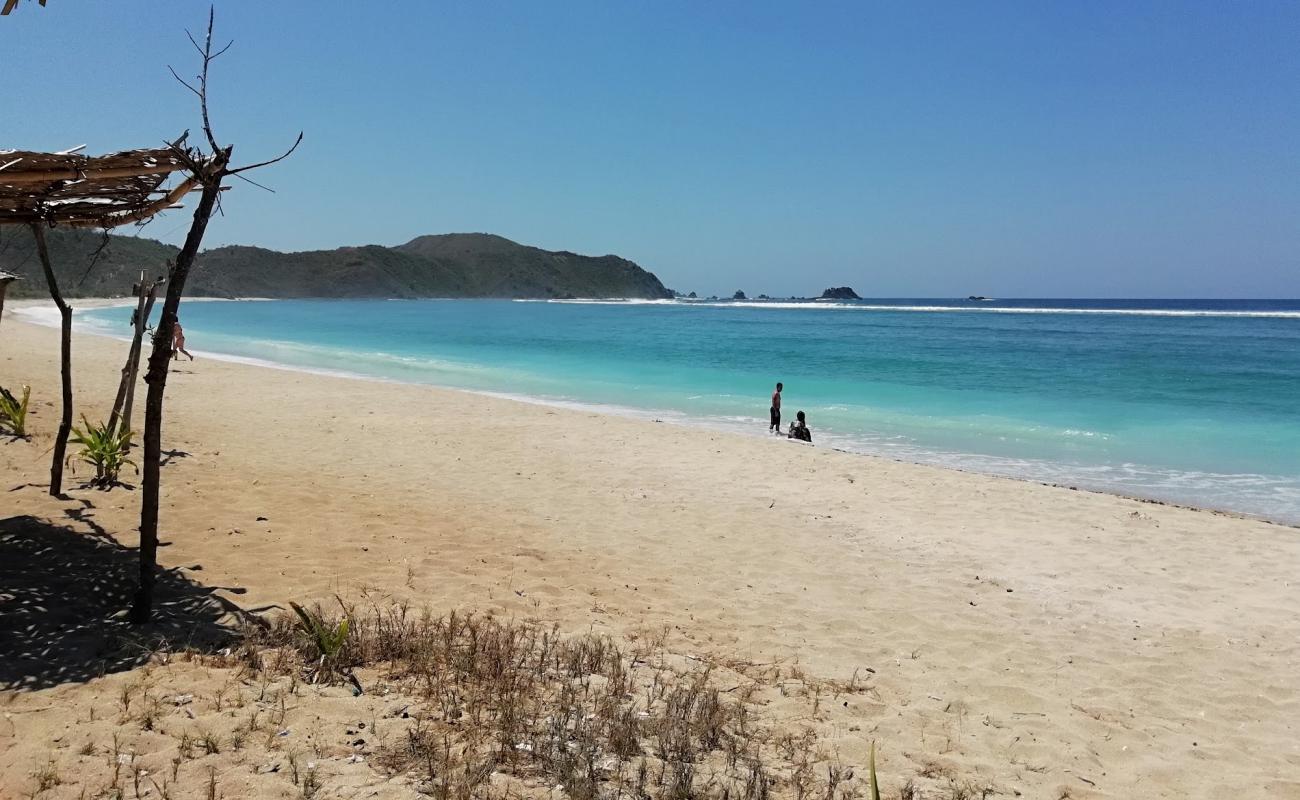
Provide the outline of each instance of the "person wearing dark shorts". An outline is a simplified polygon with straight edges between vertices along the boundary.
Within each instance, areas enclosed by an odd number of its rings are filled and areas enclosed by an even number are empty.
[[[780,427],[781,421],[781,393],[783,389],[783,384],[778,382],[771,399],[770,416],[770,426],[769,431],[777,434],[781,433]]]

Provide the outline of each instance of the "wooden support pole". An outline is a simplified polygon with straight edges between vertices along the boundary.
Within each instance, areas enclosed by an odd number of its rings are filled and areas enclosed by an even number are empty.
[[[157,282],[145,282],[145,272],[141,269],[139,282],[136,287],[137,304],[133,320],[133,335],[126,362],[123,367],[119,387],[109,419],[108,427],[111,432],[116,432],[120,428],[126,431],[131,431],[133,398],[136,385],[144,332],[155,300]]]
[[[31,227],[50,294],[60,312],[61,318],[61,353],[60,360],[62,391],[62,414],[53,450],[49,494],[57,497],[62,495],[62,480],[67,442],[71,431],[73,412],[73,396],[71,366],[71,344],[72,308],[64,301],[51,265],[47,244],[42,223],[32,223]]]
[[[133,414],[133,402],[142,347],[143,334],[156,299],[157,281],[150,284],[143,309],[137,323],[137,332],[133,335],[134,341],[134,352],[132,364],[132,368],[121,416],[127,430],[131,429]]]
[[[231,154],[228,148],[217,153],[208,167],[213,178],[204,183],[189,234],[168,276],[166,293],[159,323],[155,331],[146,376],[147,390],[145,412],[141,520],[140,524],[139,581],[130,614],[131,623],[140,624],[148,622],[152,615],[158,541],[158,521],[160,489],[161,440],[164,396],[172,350],[173,332],[184,287],[221,189],[220,178]]]

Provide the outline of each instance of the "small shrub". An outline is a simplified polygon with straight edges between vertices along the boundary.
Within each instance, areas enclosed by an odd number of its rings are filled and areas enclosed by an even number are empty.
[[[82,414],[83,428],[74,428],[71,442],[82,446],[82,450],[74,456],[69,456],[69,461],[75,458],[95,466],[96,474],[90,485],[107,489],[119,483],[118,477],[122,468],[128,465],[138,470],[134,462],[127,457],[133,435],[129,430],[118,431],[111,429],[107,423],[92,425]]]
[[[219,754],[221,752],[220,741],[217,735],[210,731],[200,730],[199,745],[207,755]]]
[[[321,616],[308,611],[296,603],[289,603],[300,619],[299,629],[315,648],[318,659],[316,670],[316,677],[333,672],[338,666],[338,659],[349,633],[349,619],[345,617],[339,621],[336,627],[331,630]]]
[[[42,793],[62,784],[62,779],[58,771],[55,761],[51,758],[46,764],[33,773],[36,785],[36,794]]]
[[[28,409],[31,386],[23,385],[21,401],[5,388],[0,387],[0,433],[7,433],[13,436],[22,438],[26,437],[25,423]]]

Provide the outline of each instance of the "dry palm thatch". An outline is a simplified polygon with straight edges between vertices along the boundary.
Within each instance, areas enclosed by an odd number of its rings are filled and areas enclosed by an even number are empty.
[[[162,188],[171,173],[187,171],[187,166],[178,151],[184,137],[166,148],[133,150],[93,157],[77,154],[76,150],[46,153],[0,149],[0,224],[58,224],[76,227],[110,228],[144,220],[172,206],[198,184],[191,176],[170,189]]]

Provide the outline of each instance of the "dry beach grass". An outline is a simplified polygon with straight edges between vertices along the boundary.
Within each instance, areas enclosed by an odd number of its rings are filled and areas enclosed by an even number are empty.
[[[668,797],[685,779],[672,764],[692,763],[691,792],[745,793],[757,749],[777,795],[861,796],[869,743],[876,741],[883,796],[913,796],[1138,797],[1300,797],[1300,530],[1250,520],[754,439],[414,386],[372,383],[209,361],[179,364],[169,386],[163,518],[166,614],[152,631],[138,632],[111,618],[130,586],[137,494],[77,489],[58,501],[42,491],[57,394],[56,333],[8,316],[0,327],[0,384],[33,386],[32,440],[0,442],[0,678],[0,796],[91,797],[116,783],[127,798],[139,790],[176,797],[303,796],[310,771],[316,797],[452,795],[490,762],[484,791],[580,796],[593,774],[604,791],[635,792],[642,757],[648,794]],[[432,689],[418,660],[352,643],[362,696],[343,683],[309,684],[286,639],[243,639],[240,608],[277,616],[294,600],[336,610],[335,592],[354,607],[360,629],[406,607],[408,621],[445,631],[453,609],[500,637],[513,630],[530,655],[544,634],[570,646],[598,641],[618,654],[628,688],[615,703],[608,653],[598,669],[540,671],[521,697],[532,725],[502,729],[500,694],[486,693],[472,737],[447,739],[451,707]],[[79,335],[74,350],[79,405],[93,420],[111,401],[124,345]],[[695,692],[690,709],[716,691],[724,721],[715,728],[686,713],[692,761],[664,757],[683,737],[656,734],[674,691]],[[585,760],[560,749],[535,718],[540,707],[581,710],[606,727],[591,732]],[[833,768],[854,772],[827,794]],[[446,768],[448,745],[468,774]]]

